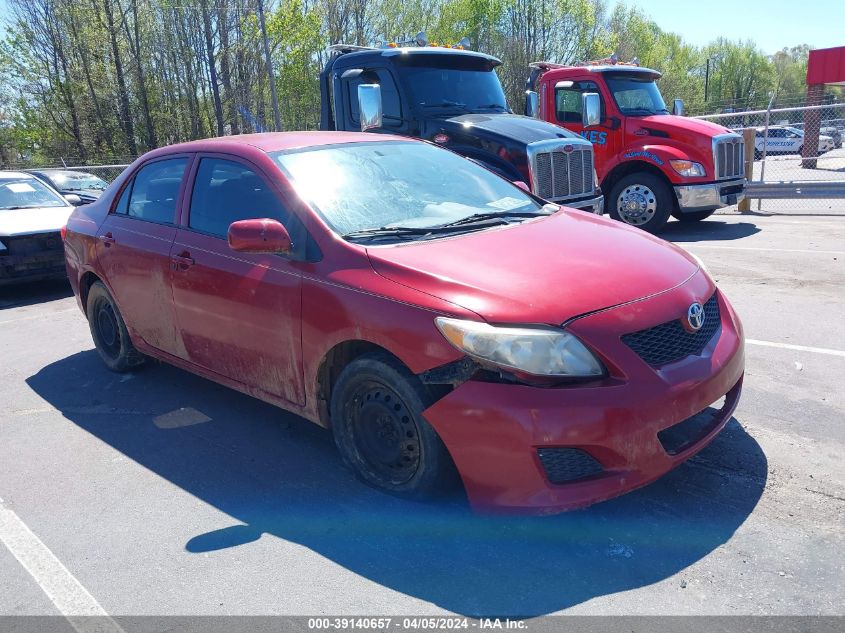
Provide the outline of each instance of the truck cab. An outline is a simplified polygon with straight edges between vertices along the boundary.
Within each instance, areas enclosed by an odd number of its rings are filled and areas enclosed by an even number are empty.
[[[535,195],[555,203],[601,214],[603,210],[603,199],[595,177],[593,145],[581,136],[558,126],[534,118],[514,114],[508,105],[495,69],[502,63],[492,56],[456,47],[430,46],[420,45],[388,45],[382,48],[336,45],[330,48],[332,55],[321,73],[321,129],[397,134],[430,141],[471,159],[509,180],[526,185]]]
[[[545,62],[533,63],[527,85],[526,113],[574,132],[593,143],[596,157],[596,170],[610,216],[651,232],[660,231],[671,215],[682,221],[700,221],[719,208],[737,203],[745,197],[744,145],[742,136],[714,123],[683,117],[683,103],[677,99],[670,114],[657,86],[661,72],[631,64],[622,64],[613,59],[576,66],[566,66]],[[600,116],[597,124],[586,126],[581,121],[583,93],[594,93],[600,96]]]

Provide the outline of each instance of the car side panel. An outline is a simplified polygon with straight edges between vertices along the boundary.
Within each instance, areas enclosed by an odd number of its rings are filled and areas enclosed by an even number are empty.
[[[299,271],[286,258],[273,254],[239,253],[231,250],[225,240],[186,229],[179,229],[171,255],[194,260],[190,265],[174,263],[172,281],[174,309],[184,347],[181,357],[195,364],[297,404],[303,404],[304,396],[301,362],[301,277]]]

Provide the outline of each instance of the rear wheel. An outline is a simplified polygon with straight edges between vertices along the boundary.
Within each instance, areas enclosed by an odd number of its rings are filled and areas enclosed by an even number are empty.
[[[144,362],[145,358],[132,344],[124,321],[113,299],[103,283],[98,281],[90,287],[87,302],[87,315],[92,336],[97,351],[104,362],[109,369],[116,372],[124,372]]]
[[[611,190],[607,200],[610,216],[615,219],[640,228],[651,233],[659,231],[667,222],[674,205],[670,188],[662,178],[646,172],[641,172],[625,176],[615,183]]]
[[[711,216],[716,210],[708,210],[710,211],[686,212],[673,211],[672,214],[676,219],[683,223],[689,223],[701,221]]]
[[[398,496],[417,499],[430,498],[447,489],[454,480],[454,467],[443,442],[421,414],[432,400],[417,377],[393,357],[385,353],[372,353],[358,358],[344,368],[332,389],[330,412],[335,442],[345,462],[361,480],[372,486]]]

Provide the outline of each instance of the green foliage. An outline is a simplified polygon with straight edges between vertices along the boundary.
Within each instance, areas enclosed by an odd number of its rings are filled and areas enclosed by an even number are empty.
[[[0,49],[0,163],[7,165],[22,161],[34,162],[122,161],[157,145],[225,133],[252,132],[259,126],[272,129],[269,82],[257,19],[258,0],[8,0],[12,17]],[[677,34],[665,32],[641,9],[618,2],[609,10],[605,0],[263,0],[282,121],[284,129],[313,129],[318,125],[320,100],[318,74],[327,57],[326,48],[331,43],[375,44],[412,37],[422,29],[433,42],[452,43],[469,36],[472,48],[495,55],[504,61],[499,73],[513,109],[521,110],[528,63],[539,59],[567,63],[606,57],[616,52],[623,61],[637,57],[642,65],[662,70],[661,89],[667,99],[684,98],[691,112],[764,107],[772,94],[780,104],[790,105],[803,96],[809,46],[792,47],[767,56],[752,42],[734,42],[719,38],[702,49],[689,45]],[[707,100],[703,91],[708,58],[710,62]],[[828,98],[841,98],[841,91],[831,90]]]

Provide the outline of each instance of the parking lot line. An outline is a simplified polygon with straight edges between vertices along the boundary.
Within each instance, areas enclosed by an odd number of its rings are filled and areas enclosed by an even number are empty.
[[[96,600],[69,571],[50,550],[28,527],[19,517],[0,500],[0,540],[32,577],[59,611],[78,633],[124,633],[122,628],[113,620]]]
[[[838,356],[845,357],[845,351],[832,349],[806,346],[773,342],[750,339],[746,339],[746,343],[754,345],[801,351]]]
[[[725,250],[755,251],[768,252],[791,253],[821,254],[830,255],[845,256],[845,251],[818,250],[814,249],[790,249],[766,247],[745,247],[724,245],[702,244],[684,244],[683,248],[687,249],[698,248],[705,248]]]

